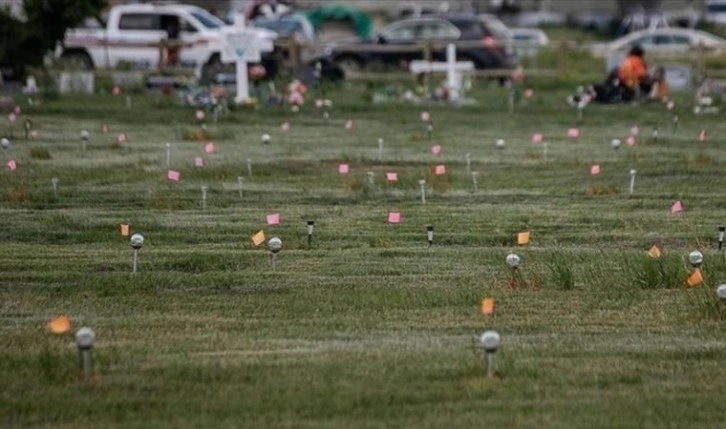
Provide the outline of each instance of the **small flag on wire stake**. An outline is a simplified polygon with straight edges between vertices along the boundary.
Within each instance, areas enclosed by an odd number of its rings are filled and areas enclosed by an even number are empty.
[[[266,221],[268,225],[279,225],[280,223],[280,215],[279,213],[275,213],[273,214],[268,214],[266,217]]]
[[[71,322],[69,316],[59,316],[51,320],[48,324],[48,329],[52,334],[61,335],[67,333],[71,330]]]
[[[392,224],[397,224],[401,222],[401,213],[399,212],[389,212],[388,217],[388,222]]]
[[[662,256],[662,252],[660,248],[656,245],[653,245],[649,250],[647,253],[651,258],[657,259],[661,257]]]
[[[671,207],[671,213],[675,214],[679,213],[683,211],[683,206],[680,200],[678,201],[676,201]]]
[[[263,230],[260,230],[251,236],[251,240],[255,246],[259,246],[265,242],[266,238]]]
[[[494,304],[494,299],[492,298],[486,298],[482,300],[481,307],[481,311],[482,315],[487,316],[493,316],[495,307]]]
[[[517,244],[520,245],[528,245],[530,241],[530,231],[522,231],[517,234]]]
[[[167,176],[168,180],[175,182],[176,182],[180,181],[180,171],[170,170],[167,172]]]
[[[695,287],[703,283],[703,277],[700,268],[695,268],[691,274],[689,276],[686,281],[687,287],[690,288]]]

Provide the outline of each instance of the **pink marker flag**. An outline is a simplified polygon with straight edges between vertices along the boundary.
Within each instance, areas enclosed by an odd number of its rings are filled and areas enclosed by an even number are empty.
[[[194,162],[194,166],[196,167],[200,167],[200,168],[204,166],[204,159],[201,157],[195,157]]]
[[[112,94],[115,96],[121,95],[122,91],[121,87],[117,86],[114,86],[112,89]]]
[[[202,110],[197,110],[196,113],[196,119],[202,121],[200,120],[204,120],[206,116],[205,112]]]
[[[634,146],[636,144],[636,140],[634,136],[631,135],[626,138],[626,145],[630,147]]]
[[[600,173],[600,165],[598,164],[593,164],[590,168],[590,174],[594,176],[595,175],[599,175]]]
[[[279,213],[275,213],[273,214],[268,214],[266,217],[266,221],[268,225],[276,225],[280,224],[280,215]]]
[[[703,142],[707,140],[707,133],[705,129],[704,129],[700,131],[698,135],[698,141]]]
[[[119,133],[117,137],[117,141],[120,143],[122,143],[126,142],[128,138],[126,133],[125,132],[123,133]]]
[[[579,138],[580,134],[580,130],[577,128],[569,128],[567,134],[570,139],[575,139]]]
[[[15,122],[17,119],[17,115],[13,112],[8,115],[9,122]]]
[[[349,165],[347,164],[339,164],[338,167],[338,173],[341,174],[348,174],[349,172]]]
[[[396,172],[387,172],[386,175],[387,180],[391,182],[394,182],[398,180],[398,177]]]
[[[215,152],[216,150],[214,143],[210,142],[209,142],[205,144],[204,149],[205,153],[207,154],[211,154]]]
[[[442,146],[437,144],[438,145],[433,145],[431,148],[431,153],[436,156],[440,154],[442,149]]]
[[[446,173],[446,166],[444,165],[436,165],[434,171],[435,175],[439,176],[447,174]]]
[[[638,135],[640,130],[638,126],[637,125],[633,125],[630,130],[630,134],[633,136],[637,136]]]
[[[288,132],[290,129],[290,123],[286,121],[284,122],[283,122],[281,126],[281,130],[284,132]]]
[[[543,134],[541,133],[534,133],[532,136],[532,142],[536,144],[542,143],[543,139]]]
[[[527,99],[529,99],[533,97],[534,95],[534,90],[531,88],[527,88],[524,92],[524,97]]]
[[[178,182],[180,179],[180,171],[170,170],[167,172],[167,176],[168,180],[175,182]]]
[[[6,165],[7,165],[7,168],[11,171],[13,171],[17,169],[17,162],[14,160],[9,160]]]
[[[392,224],[397,224],[401,222],[401,213],[399,212],[389,212],[388,215],[388,222]]]
[[[345,125],[345,129],[348,130],[352,130],[354,126],[354,124],[353,120],[348,120]]]
[[[429,122],[431,119],[430,113],[427,111],[422,111],[420,115],[420,118],[422,122]]]
[[[680,201],[676,201],[671,207],[671,213],[675,214],[683,211],[683,207],[681,201],[679,200]]]

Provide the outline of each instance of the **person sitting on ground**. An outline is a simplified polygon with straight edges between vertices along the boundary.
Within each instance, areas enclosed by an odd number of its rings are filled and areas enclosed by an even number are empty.
[[[640,94],[649,94],[651,89],[652,84],[647,72],[647,68],[643,58],[645,53],[642,47],[636,45],[632,48],[627,56],[622,62],[618,70],[618,76],[622,90],[622,97],[623,101],[636,101],[640,98]]]

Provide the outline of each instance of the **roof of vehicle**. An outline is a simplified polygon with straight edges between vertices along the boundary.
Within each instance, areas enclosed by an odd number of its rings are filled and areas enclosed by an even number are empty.
[[[134,4],[128,4],[118,5],[113,8],[113,10],[121,12],[152,12],[175,11],[194,12],[192,11],[204,10],[196,6],[170,2],[160,2],[156,3]]]
[[[638,38],[650,35],[684,35],[697,38],[703,41],[713,44],[726,43],[726,40],[712,34],[703,31],[680,28],[668,27],[670,28],[663,28],[643,30],[634,32],[615,40],[610,43],[610,47],[616,47],[624,45]]]

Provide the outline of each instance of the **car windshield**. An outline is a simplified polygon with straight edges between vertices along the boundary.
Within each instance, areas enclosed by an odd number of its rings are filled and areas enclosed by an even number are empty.
[[[205,27],[209,29],[216,29],[225,26],[224,22],[218,18],[211,14],[203,10],[195,10],[190,14]]]
[[[710,13],[726,13],[726,3],[722,4],[711,4],[707,6],[707,11]]]

